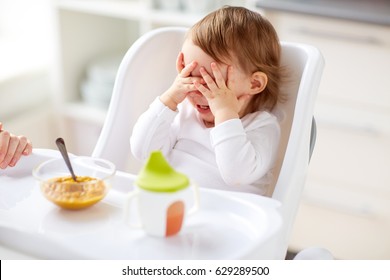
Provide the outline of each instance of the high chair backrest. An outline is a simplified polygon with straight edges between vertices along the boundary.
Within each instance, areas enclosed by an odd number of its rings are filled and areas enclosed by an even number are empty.
[[[318,49],[309,45],[287,42],[282,42],[282,64],[286,69],[288,76],[287,80],[283,83],[282,88],[283,93],[287,95],[287,101],[283,103],[278,104],[274,112],[278,116],[281,128],[281,140],[277,162],[274,173],[276,181],[271,197],[281,202],[281,207],[280,211],[284,220],[283,224],[284,230],[284,244],[281,244],[281,254],[285,254],[287,249],[293,225],[305,184],[310,157],[315,143],[316,133],[316,124],[313,115],[315,102],[324,66],[324,60],[322,55]]]
[[[170,86],[176,75],[175,62],[182,45],[187,29],[178,27],[154,29],[139,38],[130,48],[124,57],[118,71],[111,101],[103,128],[92,156],[105,158],[114,162],[119,170],[136,172],[141,165],[131,156],[129,140],[134,124],[140,114],[146,110],[153,99],[159,95]],[[301,44],[282,42],[282,65],[286,67],[288,78],[282,85],[282,91],[287,95],[287,101],[276,106],[275,112],[280,122],[282,134],[278,158],[274,172],[276,177],[269,196],[281,202],[281,211],[284,222],[284,240],[279,249],[282,255],[286,251],[289,237],[304,186],[310,155],[309,149],[312,145],[310,141],[314,135],[311,131],[314,106],[315,101],[324,63],[322,56],[318,50],[311,46]]]

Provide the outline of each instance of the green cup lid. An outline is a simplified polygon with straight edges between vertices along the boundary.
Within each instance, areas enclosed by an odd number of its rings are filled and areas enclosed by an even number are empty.
[[[169,164],[164,157],[161,151],[153,151],[150,155],[147,161],[138,175],[135,183],[139,187],[146,190],[156,192],[174,192],[185,188],[189,186],[189,180],[187,176],[179,172],[176,172]]]

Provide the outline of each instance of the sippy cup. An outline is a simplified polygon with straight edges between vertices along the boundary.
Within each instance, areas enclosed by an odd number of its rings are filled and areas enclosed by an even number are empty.
[[[130,227],[143,228],[148,235],[164,237],[175,235],[180,231],[186,215],[194,213],[199,207],[199,202],[198,187],[183,174],[175,171],[168,163],[160,151],[155,151],[151,153],[149,158],[137,177],[135,184],[135,190],[129,194],[125,208],[125,218],[130,223]],[[129,221],[130,206],[137,197],[138,205],[138,214],[140,222],[137,226]]]

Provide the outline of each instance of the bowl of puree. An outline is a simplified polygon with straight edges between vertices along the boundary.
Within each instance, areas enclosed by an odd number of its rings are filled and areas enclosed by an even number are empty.
[[[76,175],[76,182],[72,177],[63,159],[59,158],[50,159],[41,163],[33,169],[33,175],[38,182],[42,193],[44,197],[61,208],[75,210],[86,208],[91,206],[97,203],[103,199],[111,188],[112,184],[112,180],[116,171],[115,165],[108,160],[90,157],[73,157],[71,160],[74,172]]]

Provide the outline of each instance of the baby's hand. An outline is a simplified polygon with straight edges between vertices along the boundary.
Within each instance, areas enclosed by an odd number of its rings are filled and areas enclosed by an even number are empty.
[[[177,58],[176,62],[176,66],[178,74],[170,88],[160,96],[160,100],[167,106],[171,109],[175,111],[177,109],[177,105],[181,103],[186,97],[187,93],[196,90],[194,83],[197,80],[200,84],[204,81],[199,77],[191,77],[191,72],[194,71],[198,64],[196,61],[192,61],[192,62],[185,66],[184,65],[183,54],[184,53],[180,52]]]
[[[233,66],[228,66],[227,71],[227,79],[225,80],[220,69],[217,64],[214,62],[210,64],[214,76],[214,80],[204,67],[200,67],[200,72],[208,88],[197,82],[195,84],[197,88],[207,99],[211,110],[215,118],[215,125],[216,125],[230,119],[238,118],[241,110],[248,99],[250,95],[242,95],[237,98],[238,94],[234,92],[235,82]]]
[[[7,131],[2,131],[2,125],[0,122],[0,169],[4,169],[8,166],[14,167],[22,155],[27,155],[31,154],[32,150],[32,145],[30,141],[24,136],[17,136],[12,134]]]

